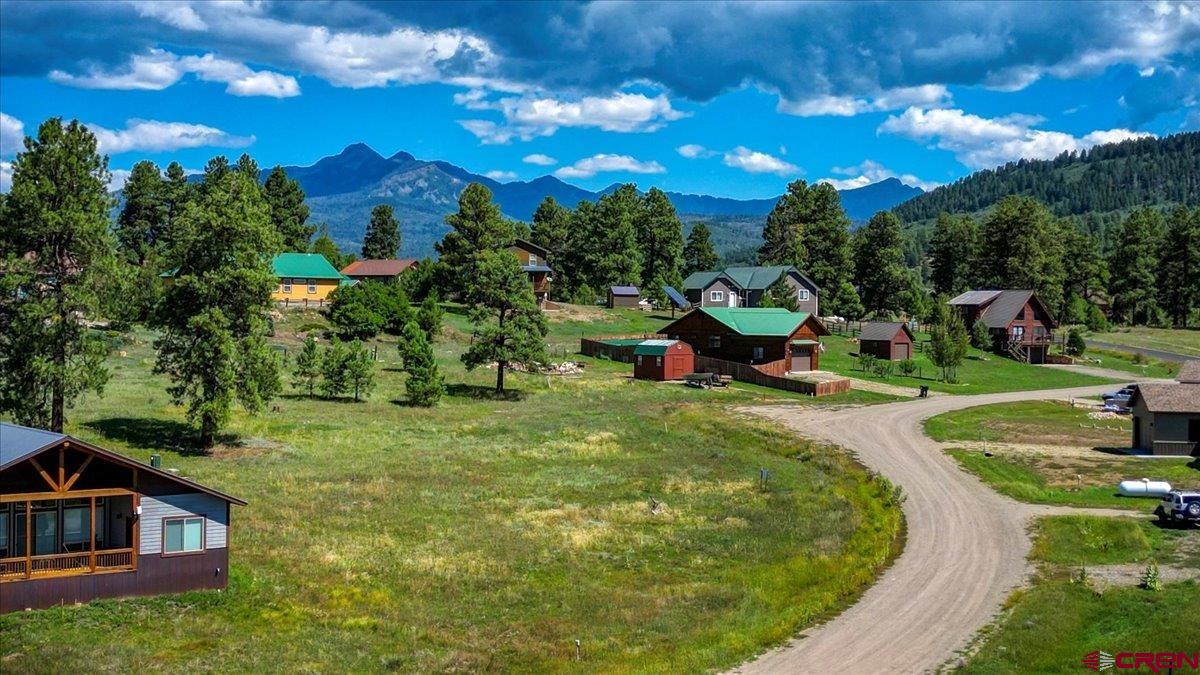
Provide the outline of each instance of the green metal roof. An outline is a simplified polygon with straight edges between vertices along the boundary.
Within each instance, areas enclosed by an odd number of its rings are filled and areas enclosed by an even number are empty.
[[[611,339],[604,339],[600,341],[603,344],[611,346],[635,346],[640,344],[646,340],[643,338],[633,338],[631,339],[617,338]]]
[[[663,339],[649,339],[641,342],[634,350],[634,355],[651,356],[660,356],[665,355],[667,351],[676,341]]]
[[[274,274],[278,277],[285,277],[315,279],[342,279],[343,275],[321,254],[311,253],[289,253],[278,254],[272,261],[272,267]]]
[[[782,308],[730,308],[704,307],[698,309],[742,335],[788,337],[805,321],[809,318],[810,314],[805,312],[792,312]]]

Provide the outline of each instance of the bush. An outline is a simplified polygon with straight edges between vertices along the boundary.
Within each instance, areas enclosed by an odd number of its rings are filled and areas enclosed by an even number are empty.
[[[333,327],[333,333],[343,340],[365,340],[373,338],[382,330],[397,335],[412,316],[412,309],[407,295],[402,286],[395,284],[385,284],[373,281],[367,281],[337,289],[331,296],[329,319]]]
[[[875,365],[875,369],[874,371],[877,376],[884,378],[888,378],[892,376],[894,369],[894,364],[889,360],[878,360]]]
[[[1110,323],[1101,310],[1095,305],[1089,303],[1088,307],[1085,313],[1084,322],[1089,331],[1096,332],[1108,332],[1111,328]]]
[[[878,360],[873,354],[861,353],[858,357],[858,363],[860,370],[866,373],[871,373],[875,372],[876,364]]]
[[[1074,356],[1080,356],[1086,351],[1086,345],[1081,331],[1078,327],[1070,329],[1064,350],[1067,355]]]
[[[897,363],[900,373],[906,376],[912,376],[916,371],[916,364],[914,360],[910,359],[904,359]]]
[[[970,342],[973,347],[980,350],[988,350],[993,347],[991,335],[989,330],[982,320],[978,320],[974,324],[971,331]]]
[[[1140,586],[1143,589],[1157,592],[1162,590],[1163,587],[1158,567],[1156,561],[1151,561],[1147,566],[1142,576]]]

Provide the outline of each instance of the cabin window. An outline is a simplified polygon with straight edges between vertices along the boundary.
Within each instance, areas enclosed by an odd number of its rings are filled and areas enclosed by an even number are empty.
[[[639,354],[636,358],[636,362],[639,366],[643,364],[643,357]]]
[[[661,356],[657,356],[655,365],[660,367],[663,365],[663,361]]]
[[[317,294],[317,285],[315,280],[309,279],[307,283],[307,290],[308,294]]]
[[[710,292],[710,301],[715,302],[724,302],[725,297],[723,291],[714,290]]]
[[[710,335],[708,339],[708,344],[709,348],[716,349],[720,348],[721,344],[721,340],[719,335]]]
[[[802,288],[798,290],[798,301],[807,301],[809,298],[809,293],[808,289]]]
[[[753,358],[755,360],[762,360],[764,355],[764,348],[761,346],[756,346],[752,348]]]
[[[202,551],[204,547],[204,518],[202,516],[165,519],[163,523],[163,554],[189,553]]]
[[[529,255],[529,265],[536,265],[538,264],[537,257],[535,254],[531,253]]]
[[[292,293],[292,279],[282,279],[282,293]]]

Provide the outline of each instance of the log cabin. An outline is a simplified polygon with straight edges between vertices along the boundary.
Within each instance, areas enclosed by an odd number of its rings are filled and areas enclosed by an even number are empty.
[[[188,590],[225,588],[228,580],[228,533],[231,505],[246,505],[243,500],[63,434],[0,422],[0,613],[106,598],[171,593]]]
[[[793,312],[779,308],[737,308],[699,307],[664,327],[660,333],[689,344],[697,355],[752,365],[761,372],[773,375],[818,370],[821,346],[819,337],[830,334],[824,324],[811,313]]]
[[[982,321],[991,336],[993,350],[1025,363],[1040,364],[1046,363],[1052,339],[1052,331],[1059,324],[1033,290],[975,290],[963,293],[947,302],[960,313],[969,332],[977,322]]]

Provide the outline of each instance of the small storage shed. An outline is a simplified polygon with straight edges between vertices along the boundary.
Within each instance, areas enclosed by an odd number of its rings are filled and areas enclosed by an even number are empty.
[[[860,346],[859,351],[863,354],[869,354],[883,360],[903,360],[912,358],[913,348],[913,336],[907,325],[901,322],[871,322],[863,325],[859,336]]]
[[[634,378],[663,381],[668,380],[681,380],[686,375],[694,372],[694,352],[690,345],[679,340],[654,339],[641,342],[635,349]]]
[[[623,307],[638,307],[641,297],[639,289],[634,286],[611,286],[609,290],[608,299],[608,308]]]

